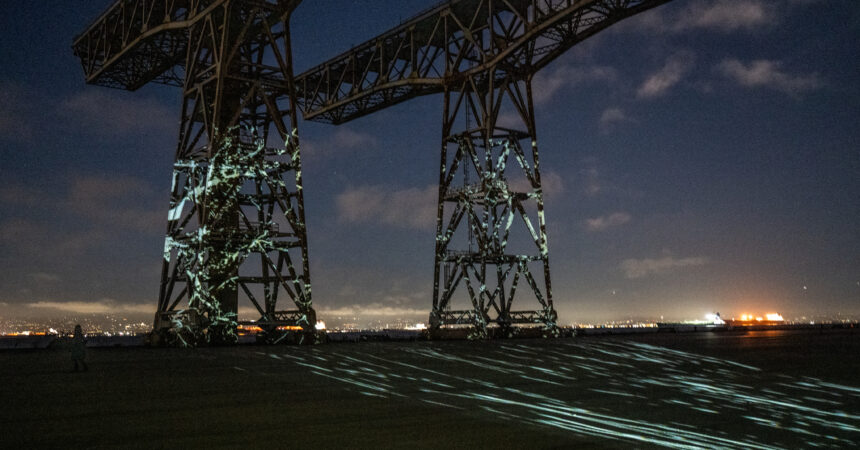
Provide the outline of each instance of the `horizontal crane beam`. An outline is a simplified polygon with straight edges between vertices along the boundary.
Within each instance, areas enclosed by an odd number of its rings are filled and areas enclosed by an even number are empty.
[[[468,77],[486,82],[504,79],[509,72],[522,79],[529,77],[577,43],[621,20],[669,1],[665,0],[450,0],[418,15],[397,27],[297,76],[296,81],[299,100],[306,120],[340,124],[415,97],[440,92]]]
[[[302,0],[118,0],[73,41],[73,51],[81,60],[87,83],[133,91],[150,82],[179,86],[183,86],[184,78],[182,70],[186,62],[188,38],[188,28],[214,10],[232,1],[240,1],[249,9],[258,8],[271,13],[270,20],[282,20],[300,4]]]

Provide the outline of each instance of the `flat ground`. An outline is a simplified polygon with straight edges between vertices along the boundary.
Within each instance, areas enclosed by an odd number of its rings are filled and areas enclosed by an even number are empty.
[[[855,329],[794,332],[706,333],[537,340],[362,343],[296,347],[281,346],[187,349],[112,348],[88,350],[88,373],[73,373],[68,353],[60,350],[0,351],[0,448],[155,448],[246,447],[383,448],[569,448],[577,444],[597,448],[665,447],[786,448],[818,446],[847,448],[860,446],[860,334]]]

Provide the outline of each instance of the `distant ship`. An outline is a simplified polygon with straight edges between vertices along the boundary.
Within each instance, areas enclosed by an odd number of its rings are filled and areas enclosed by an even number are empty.
[[[699,331],[719,329],[723,329],[726,327],[726,323],[721,317],[719,312],[706,315],[704,320],[694,320],[670,323],[658,322],[657,325],[659,330],[678,331]]]
[[[770,326],[787,325],[781,315],[777,313],[770,313],[763,316],[758,316],[746,314],[741,315],[740,319],[723,319],[719,312],[711,314],[706,315],[706,320],[698,320],[670,323],[657,322],[658,328],[662,330],[679,331],[730,330],[737,327],[747,328],[750,327],[766,327]]]

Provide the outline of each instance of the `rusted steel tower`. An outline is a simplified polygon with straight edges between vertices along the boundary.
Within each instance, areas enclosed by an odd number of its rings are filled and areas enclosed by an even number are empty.
[[[296,330],[301,337],[313,332],[316,320],[312,305],[295,94],[288,20],[301,0],[118,0],[73,42],[74,53],[81,59],[87,83],[135,91],[149,81],[182,87],[183,100],[180,130],[174,165],[160,290],[153,335],[187,344],[228,342],[234,341],[240,300],[250,303],[260,315],[256,323],[272,338],[285,335],[278,330]],[[294,307],[283,311],[284,302],[292,302]]]
[[[134,91],[150,81],[182,87],[183,105],[165,244],[162,280],[154,328],[158,335],[182,340],[228,342],[234,339],[239,298],[248,300],[261,315],[257,324],[273,335],[285,328],[311,333],[315,324],[308,263],[296,107],[299,101],[306,119],[339,124],[418,96],[442,92],[444,98],[431,324],[434,329],[452,325],[470,325],[477,336],[487,336],[491,326],[510,332],[515,324],[540,324],[547,333],[556,331],[532,90],[532,75],[575,44],[619,21],[670,0],[451,0],[435,6],[403,24],[293,79],[288,19],[301,0],[119,0],[73,42],[89,83]],[[514,309],[523,307],[522,290],[531,291],[534,309]],[[282,311],[277,303],[287,295],[296,308]]]
[[[541,176],[532,91],[532,76],[573,45],[619,21],[669,0],[452,0],[440,4],[389,31],[299,75],[296,80],[305,119],[340,124],[420,95],[444,94],[433,295],[430,317],[431,330],[448,325],[472,325],[476,336],[487,336],[491,324],[508,331],[516,324],[541,324],[548,333],[556,332],[556,313],[553,306]],[[522,291],[530,291],[534,309],[513,309],[525,306]]]

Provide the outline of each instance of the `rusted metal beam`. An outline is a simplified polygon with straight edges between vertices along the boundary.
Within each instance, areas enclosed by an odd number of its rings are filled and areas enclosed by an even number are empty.
[[[545,66],[575,44],[625,18],[662,4],[670,0],[453,0],[441,4],[416,16],[397,27],[301,74],[296,77],[299,98],[305,120],[340,124],[418,96],[444,92],[445,88],[468,78],[486,86],[492,80],[500,83],[510,73],[521,80]]]
[[[134,91],[150,82],[178,86],[183,86],[185,61],[189,38],[188,29],[231,0],[117,0],[82,33],[76,37],[72,46],[76,56],[80,58],[87,83],[97,85]],[[250,6],[257,4],[273,10],[272,21],[280,20],[300,4],[302,0],[242,0]]]

